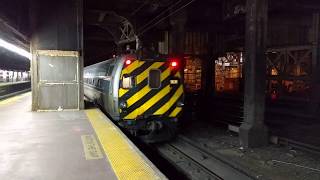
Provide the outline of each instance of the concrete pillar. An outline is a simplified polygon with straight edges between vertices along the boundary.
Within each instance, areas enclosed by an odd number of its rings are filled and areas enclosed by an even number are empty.
[[[266,68],[266,59],[265,54],[267,35],[267,23],[268,11],[267,0],[247,0],[245,46],[246,57],[245,60],[245,81],[244,104],[244,121],[240,128],[240,143],[243,148],[252,148],[267,145],[268,141],[268,131],[264,123],[265,105]]]
[[[181,11],[173,16],[171,16],[170,21],[171,27],[169,40],[169,44],[170,54],[176,55],[180,55],[179,56],[184,54],[185,33],[185,26],[187,19],[187,12],[184,10]]]
[[[312,29],[313,32],[312,41],[313,48],[312,53],[312,75],[311,73],[312,79],[312,90],[310,108],[309,108],[311,112],[315,117],[319,118],[320,113],[319,112],[320,96],[319,91],[320,93],[320,16],[318,12],[312,15],[312,20],[313,24]]]
[[[34,0],[30,2],[30,12],[31,40],[31,44],[32,60],[31,64],[32,82],[32,110],[52,110],[75,109],[82,109],[84,105],[83,100],[83,77],[82,73],[83,69],[83,39],[82,35],[83,29],[83,4],[82,0],[74,0],[70,1],[58,0],[54,1],[42,0]]]

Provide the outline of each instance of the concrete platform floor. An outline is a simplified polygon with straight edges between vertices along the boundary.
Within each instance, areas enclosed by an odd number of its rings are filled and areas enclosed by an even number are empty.
[[[115,172],[113,168],[115,167],[106,156],[96,135],[95,130],[91,125],[88,119],[85,111],[65,112],[31,112],[31,94],[27,93],[4,101],[0,101],[0,179],[3,180],[60,180],[96,180],[105,179],[109,180],[116,179],[125,179]],[[164,177],[160,172],[158,176],[153,179],[163,179]],[[134,180],[140,176],[129,178]],[[151,165],[156,172],[158,170]],[[130,150],[135,148],[127,147]]]

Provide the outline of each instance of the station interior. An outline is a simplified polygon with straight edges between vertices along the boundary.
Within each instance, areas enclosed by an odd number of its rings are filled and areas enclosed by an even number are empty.
[[[64,179],[68,180],[137,179],[214,179],[237,180],[247,179],[278,180],[320,180],[320,1],[314,0],[67,0],[0,0],[0,180],[47,180]]]

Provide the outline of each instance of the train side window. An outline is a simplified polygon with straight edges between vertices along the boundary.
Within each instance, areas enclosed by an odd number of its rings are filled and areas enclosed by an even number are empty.
[[[112,74],[113,68],[114,70],[114,65],[111,65],[109,68],[109,70],[107,74],[109,76],[113,75]]]
[[[148,80],[149,86],[151,89],[157,89],[161,87],[161,71],[158,69],[153,69],[149,71],[149,76]]]
[[[104,65],[104,69],[105,71],[103,75],[106,76],[108,73],[110,66],[110,64],[108,63]]]
[[[102,80],[101,84],[101,88],[104,90],[108,90],[107,91],[109,90],[110,82],[110,81]]]

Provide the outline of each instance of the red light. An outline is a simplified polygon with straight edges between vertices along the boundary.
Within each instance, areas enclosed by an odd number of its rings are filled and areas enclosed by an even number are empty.
[[[175,61],[172,61],[171,64],[172,67],[177,67],[178,65],[179,64]]]
[[[125,61],[126,66],[127,65],[129,65],[133,62],[129,59]]]

